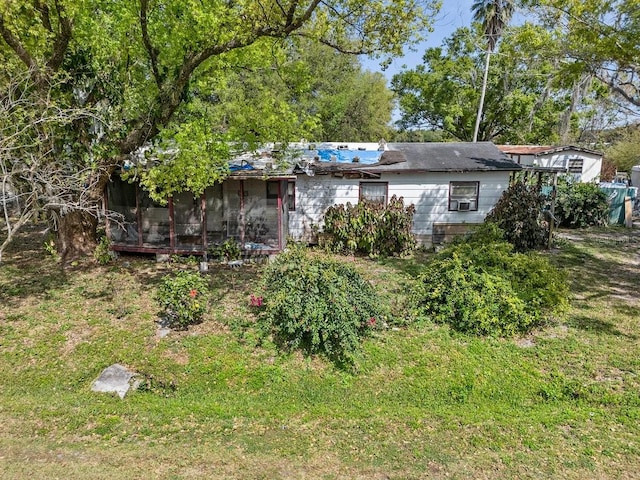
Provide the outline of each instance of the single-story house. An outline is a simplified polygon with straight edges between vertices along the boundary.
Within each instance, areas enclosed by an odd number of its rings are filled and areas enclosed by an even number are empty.
[[[575,146],[541,146],[519,145],[497,145],[499,149],[523,167],[537,167],[559,170],[571,176],[577,181],[582,182],[598,182],[600,178],[604,153],[597,151]]]
[[[452,236],[466,232],[470,227],[481,223],[509,185],[511,174],[523,168],[489,142],[472,143],[399,143],[381,144],[322,144],[314,160],[296,171],[295,204],[289,213],[289,234],[293,239],[311,241],[316,230],[321,229],[324,212],[330,206],[336,204],[356,203],[362,198],[386,203],[393,195],[403,198],[406,205],[413,204],[415,208],[413,231],[419,243],[425,245],[442,242]]]
[[[454,235],[464,233],[473,225],[481,224],[509,184],[511,174],[523,168],[489,142],[467,143],[381,143],[348,143],[296,144],[288,147],[289,168],[277,171],[273,146],[235,159],[229,177],[222,182],[206,189],[203,195],[195,198],[189,191],[176,195],[164,206],[153,202],[143,189],[116,177],[107,187],[105,208],[120,215],[109,220],[107,226],[113,249],[123,251],[167,253],[201,253],[232,238],[248,253],[268,254],[282,250],[288,237],[301,241],[314,242],[326,209],[335,204],[357,203],[361,198],[385,203],[394,195],[415,206],[413,230],[420,244],[438,243]]]

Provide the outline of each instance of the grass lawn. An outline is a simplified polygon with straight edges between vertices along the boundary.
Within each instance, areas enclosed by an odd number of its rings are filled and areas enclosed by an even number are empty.
[[[13,479],[66,478],[376,479],[471,478],[640,478],[640,245],[634,237],[621,242],[582,239],[562,242],[561,248],[545,254],[570,274],[573,296],[572,307],[565,319],[520,339],[485,339],[458,334],[441,325],[411,326],[378,331],[367,341],[356,372],[341,371],[321,359],[279,354],[271,344],[257,340],[249,298],[259,279],[261,266],[255,265],[234,269],[213,266],[208,273],[214,294],[204,323],[160,338],[153,295],[160,278],[174,268],[198,268],[190,265],[157,264],[150,258],[122,257],[113,265],[78,264],[63,270],[42,251],[43,238],[35,231],[21,237],[0,268],[0,477]],[[344,257],[369,278],[394,310],[401,307],[410,277],[426,258],[379,261]],[[120,363],[142,374],[145,388],[121,398],[90,391],[91,383],[107,365]]]

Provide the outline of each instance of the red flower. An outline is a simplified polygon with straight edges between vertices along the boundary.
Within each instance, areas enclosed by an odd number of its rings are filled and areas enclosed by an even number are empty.
[[[375,317],[370,317],[370,319],[368,321],[368,325],[371,326],[375,326],[376,322],[376,321]]]
[[[263,306],[263,297],[261,296],[256,297],[256,296],[252,294],[250,298],[250,305],[253,307],[259,307]]]
[[[192,289],[191,291],[190,289],[189,295],[191,298],[195,298],[196,297],[198,292],[197,291],[196,289]]]

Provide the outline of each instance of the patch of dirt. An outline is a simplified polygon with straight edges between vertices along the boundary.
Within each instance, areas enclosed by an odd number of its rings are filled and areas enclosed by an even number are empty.
[[[71,330],[66,334],[67,338],[64,344],[61,349],[61,355],[66,356],[72,353],[78,345],[84,342],[88,342],[94,333],[95,329],[90,326],[86,326],[81,330]]]
[[[525,337],[527,338],[521,338],[516,340],[515,344],[521,348],[531,348],[536,346],[535,341],[531,338]]]
[[[558,238],[574,241],[588,241],[612,244],[640,244],[640,222],[632,228],[605,228],[565,229],[559,229],[555,232]]]

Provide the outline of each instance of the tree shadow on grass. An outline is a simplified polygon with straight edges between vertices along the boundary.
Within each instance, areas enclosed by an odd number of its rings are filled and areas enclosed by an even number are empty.
[[[610,296],[626,296],[632,299],[640,289],[640,269],[632,263],[624,261],[617,261],[611,258],[604,258],[592,253],[586,249],[574,244],[570,244],[551,254],[550,258],[555,265],[567,272],[572,292],[579,297],[589,300]],[[625,261],[630,257],[625,256]]]
[[[0,265],[0,305],[7,307],[17,306],[26,299],[39,298],[47,295],[51,290],[59,288],[68,283],[68,276],[66,271],[46,253],[43,246],[46,236],[43,225],[37,224],[29,224],[19,232],[3,256],[3,261]]]
[[[640,306],[635,306],[623,304],[614,306],[615,313],[627,316],[630,318],[634,318],[640,320]]]
[[[569,319],[566,324],[577,329],[592,333],[609,335],[628,338],[634,340],[638,339],[638,335],[630,335],[623,332],[616,328],[616,327],[613,323],[582,315]]]
[[[55,267],[48,271],[39,271],[23,270],[16,272],[11,272],[11,277],[0,280],[0,305],[9,307],[18,305],[23,301],[30,298],[39,298],[47,295],[51,290],[59,288],[68,282],[68,278],[64,271]],[[0,275],[4,271],[0,268]]]

